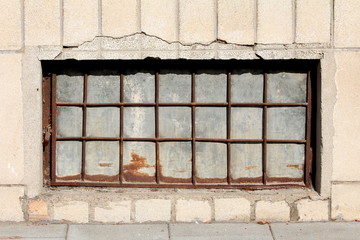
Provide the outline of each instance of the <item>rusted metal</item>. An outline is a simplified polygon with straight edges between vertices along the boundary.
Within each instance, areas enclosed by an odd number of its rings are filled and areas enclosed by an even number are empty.
[[[231,138],[231,72],[228,72],[227,75],[227,104],[228,102],[227,111],[227,140],[230,140]],[[231,143],[229,142],[227,142],[227,183],[230,184],[231,184],[231,175],[232,177],[231,170]]]
[[[124,140],[124,106],[120,106],[120,155],[119,174],[119,181],[121,184],[123,180],[122,175],[123,177],[123,166],[124,150],[123,146]],[[120,76],[120,102],[124,102],[124,76],[122,73]]]
[[[196,179],[195,177],[197,173],[196,170],[196,147],[195,136],[196,138],[195,131],[195,110],[196,110],[194,105],[192,105],[191,119],[192,123],[192,138],[191,142],[192,146],[192,183],[195,187],[196,183]],[[195,89],[195,74],[196,73],[192,72],[191,77],[191,102],[194,103],[196,102]]]
[[[304,177],[305,185],[310,188],[311,182],[311,176],[310,178],[311,166],[312,155],[311,146],[311,120],[312,104],[311,106],[312,100],[312,94],[311,77],[311,73],[310,70],[307,74],[307,100],[308,104],[307,109],[306,133],[306,145],[305,170]]]
[[[264,105],[263,108],[263,157],[262,161],[263,167],[263,184],[266,185],[267,183],[267,105]],[[263,102],[266,103],[267,103],[267,72],[264,73],[263,84]]]
[[[159,74],[157,71],[155,74],[155,105],[156,103],[155,110],[155,136],[158,140],[159,136]],[[156,141],[155,146],[155,152],[156,156],[155,163],[155,171],[156,183],[159,184],[160,182],[160,166],[159,147],[159,143],[160,142]]]
[[[53,133],[51,137],[51,183],[54,183],[56,180],[56,128],[56,119],[57,115],[56,96],[56,74],[52,74],[51,77],[51,123],[53,131]]]
[[[82,125],[83,129],[82,134],[84,138],[87,136],[86,132],[87,116],[87,93],[87,88],[88,76],[89,75],[85,74],[84,78],[84,82],[83,103],[83,123]],[[82,141],[82,152],[81,171],[81,180],[84,180],[85,175],[86,171],[85,169],[86,151],[86,140],[84,139]]]
[[[42,79],[42,86],[43,106],[42,104],[43,110],[42,121],[43,131],[47,131],[52,128],[51,127],[51,98],[49,94],[51,91],[51,75],[48,75]],[[50,179],[51,173],[50,175],[51,157],[50,159],[51,154],[51,134],[49,137],[49,142],[50,144],[43,144],[43,160],[44,158],[43,167],[44,172],[43,170],[44,183],[47,184]]]
[[[123,166],[124,174],[123,172],[123,177],[126,182],[156,182],[156,177],[139,171],[139,169],[153,167],[147,163],[147,159],[144,157],[133,152],[131,154],[131,158],[130,163]]]
[[[104,175],[93,175],[85,174],[84,176],[84,180],[90,181],[101,182],[118,182],[119,178],[119,175],[110,176]]]

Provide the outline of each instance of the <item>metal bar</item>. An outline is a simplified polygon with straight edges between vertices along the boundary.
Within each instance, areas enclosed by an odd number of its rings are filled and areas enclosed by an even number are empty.
[[[86,109],[87,99],[87,86],[88,76],[86,73],[84,76],[84,84],[83,101],[84,101],[83,106],[83,130],[82,134],[85,138],[87,134],[86,133],[87,113]],[[83,181],[85,177],[85,166],[86,148],[86,141],[84,138],[82,141],[82,154],[81,173],[81,180]]]
[[[263,184],[266,185],[267,183],[267,105],[264,105],[263,108]],[[263,85],[264,90],[263,95],[263,102],[266,103],[267,103],[267,72],[264,72],[264,81]]]
[[[192,121],[192,183],[194,187],[196,184],[196,145],[195,136],[196,138],[195,129],[195,105],[192,105],[192,115],[191,113]],[[195,103],[196,99],[195,92],[195,73],[193,72],[191,76],[191,102],[194,103]]]
[[[228,104],[227,109],[227,140],[230,140],[231,138],[231,73],[230,70],[227,74],[227,100]],[[231,160],[231,146],[230,142],[227,142],[227,183],[230,184],[231,184]]]
[[[305,168],[305,175],[304,173],[305,181],[305,185],[310,188],[311,180],[310,175],[311,167],[311,163],[310,161],[312,157],[311,154],[311,122],[312,102],[312,93],[311,78],[311,74],[310,70],[307,74],[307,100],[308,104],[307,111],[306,132],[306,150],[305,165],[304,170]]]
[[[57,116],[56,97],[56,74],[52,74],[51,79],[51,123],[52,127],[51,144],[51,182],[57,181],[56,180],[56,133],[57,129],[56,120]]]
[[[155,74],[155,104],[156,102],[155,111],[155,135],[156,139],[159,139],[159,74],[157,71]],[[155,144],[156,148],[156,164],[155,171],[156,183],[159,184],[160,182],[160,168],[159,149],[159,143],[157,140]]]
[[[120,154],[119,173],[119,182],[122,183],[123,169],[123,163],[124,153],[123,149],[124,135],[124,106],[120,106]],[[120,76],[120,102],[123,103],[124,101],[124,76],[122,73]]]
[[[52,83],[51,76],[50,74],[48,75],[42,79],[42,86],[43,86],[42,90],[43,106],[42,104],[43,110],[42,116],[43,138],[43,157],[44,161],[43,166],[43,176],[46,183],[48,183],[51,177],[51,135],[50,135],[50,139],[47,139],[47,134],[51,134],[52,134],[51,129],[51,85]],[[47,144],[46,141],[50,141]]]

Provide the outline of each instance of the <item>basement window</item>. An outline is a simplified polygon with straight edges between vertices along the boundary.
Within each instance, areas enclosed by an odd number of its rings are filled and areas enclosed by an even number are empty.
[[[309,187],[311,183],[312,140],[312,87],[314,80],[314,61],[245,61],[134,60],[130,61],[43,61],[44,77],[43,81],[44,111],[44,175],[46,183],[53,186],[86,186],[178,188],[250,188]]]

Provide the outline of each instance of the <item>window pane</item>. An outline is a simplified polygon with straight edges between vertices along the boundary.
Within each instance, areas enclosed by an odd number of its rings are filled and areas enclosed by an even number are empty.
[[[227,178],[227,158],[226,160],[227,152],[227,148],[226,144],[221,143],[217,143],[197,142],[196,145],[196,177],[205,180],[218,179],[218,180]]]
[[[124,98],[125,102],[129,102],[146,103],[155,102],[155,75],[148,73],[144,73],[140,72],[138,73],[133,74],[129,75],[126,75],[124,81]]]
[[[291,73],[281,72],[279,73],[272,73],[268,74],[268,102],[276,103],[274,102],[283,103],[306,103],[306,87],[307,73]]]
[[[267,173],[268,177],[282,177],[299,178],[303,177],[304,170],[305,152],[305,146],[302,144],[267,144]]]
[[[227,102],[227,78],[226,74],[214,71],[204,71],[207,73],[197,74],[195,77],[195,86],[196,102],[214,102],[216,103]]]
[[[87,108],[87,123],[86,121],[87,129],[86,133],[88,137],[120,137],[120,109],[115,107],[103,107],[101,108]]]
[[[155,182],[155,143],[149,142],[124,142],[123,169],[124,170],[123,179],[127,182]]]
[[[159,107],[159,129],[160,137],[167,138],[191,138],[191,108],[187,107]]]
[[[191,102],[191,73],[187,74],[181,73],[172,74],[168,73],[169,74],[159,74],[159,102],[167,102],[172,103],[176,102],[181,103]]]
[[[267,116],[268,122],[268,139],[274,139],[297,140],[304,140],[305,138],[306,109],[305,107],[272,107],[268,109],[268,118]]]
[[[251,102],[258,103],[263,102],[263,74],[256,72],[245,72],[235,71],[231,76],[231,85],[232,83],[231,90],[232,94],[231,95],[231,102],[248,103],[253,103]]]
[[[212,107],[197,107],[196,112],[195,123],[196,127],[195,129],[197,138],[226,138],[226,108]]]
[[[78,141],[57,141],[56,146],[56,174],[57,178],[63,178],[64,180],[68,179],[69,180],[73,180],[80,179],[81,170],[82,154],[82,143]]]
[[[233,179],[244,178],[249,178],[262,177],[262,144],[231,144],[231,173]]]
[[[192,148],[190,142],[161,142],[160,145],[160,159],[161,169],[162,181],[167,182],[191,182],[192,170]]]
[[[91,142],[86,142],[85,173],[86,174],[85,178],[89,180],[100,181],[115,181],[118,179],[119,169],[119,161],[120,157],[119,150],[119,142],[101,141],[89,141]]]
[[[237,107],[233,107],[231,111],[231,137],[234,139],[262,139],[262,124],[263,112],[262,108]]]
[[[83,88],[84,76],[75,76],[61,75],[57,75],[56,78],[56,98],[57,102],[71,102],[82,103],[83,101]]]
[[[120,77],[118,76],[97,76],[89,75],[88,78],[88,94],[87,99],[89,103],[115,103],[120,102]]]
[[[153,107],[124,107],[124,137],[132,137],[147,138],[151,138],[155,137],[155,113]]]
[[[82,108],[78,107],[58,107],[57,110],[57,137],[78,137],[82,136],[82,124],[83,112]]]

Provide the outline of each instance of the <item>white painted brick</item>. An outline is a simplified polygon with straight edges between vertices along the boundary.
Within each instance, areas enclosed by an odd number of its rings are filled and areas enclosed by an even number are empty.
[[[298,201],[296,205],[298,213],[299,221],[328,221],[329,219],[329,213],[328,208],[329,210],[329,205],[328,201],[324,201],[320,200],[315,201],[308,199],[303,199]]]
[[[135,221],[138,222],[161,221],[170,221],[171,217],[171,200],[161,199],[148,199],[144,200],[139,200],[135,202]]]
[[[24,2],[25,4],[25,45],[60,45],[60,0],[28,0]]]
[[[0,7],[1,11],[0,18],[0,50],[19,50],[22,46],[22,33],[21,22],[21,0],[0,0]]]
[[[293,6],[292,8],[293,0],[258,0],[258,18],[257,39],[258,43],[271,44],[288,44],[293,43]]]
[[[121,201],[117,202],[108,202],[106,207],[95,207],[94,212],[95,212],[95,216],[94,220],[100,222],[108,223],[109,222],[120,222],[129,223],[130,221],[131,201]]]
[[[258,201],[256,204],[255,209],[255,213],[256,221],[261,221],[261,220],[273,222],[281,221],[289,221],[290,219],[290,208],[288,204],[284,201],[273,202],[267,201]]]
[[[244,198],[224,198],[222,199],[214,199],[215,207],[215,221],[243,221],[248,222],[250,219],[250,201]]]
[[[53,209],[54,218],[52,219],[59,221],[66,221],[80,223],[87,223],[89,219],[88,220],[89,212],[89,207],[87,202],[77,201],[63,202],[63,201],[56,204],[54,204]]]
[[[336,0],[334,4],[335,4],[334,9],[335,20],[334,25],[334,43],[336,47],[360,47],[360,0]]]
[[[176,201],[176,221],[183,222],[190,222],[195,221],[206,222],[211,220],[211,207],[208,201],[204,200],[187,200],[181,199]]]
[[[14,221],[18,222],[20,221],[24,221],[24,215],[22,209],[21,199],[20,198],[24,196],[24,187],[18,186],[16,186],[11,187],[0,187],[0,221]]]
[[[338,220],[353,221],[356,219],[360,220],[360,183],[345,183],[343,184],[337,184],[332,186],[332,190],[331,213],[331,218],[334,220]]]

